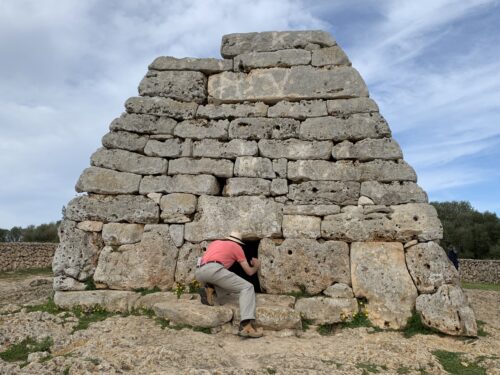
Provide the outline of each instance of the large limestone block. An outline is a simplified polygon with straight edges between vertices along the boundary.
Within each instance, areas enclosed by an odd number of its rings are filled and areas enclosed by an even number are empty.
[[[152,115],[138,114],[130,114],[126,113],[113,121],[110,126],[110,130],[118,131],[120,130],[138,133],[153,134],[172,134],[177,123],[174,119],[167,117],[160,117]]]
[[[459,285],[459,276],[457,271],[448,258],[444,250],[436,242],[428,242],[409,247],[406,251],[406,263],[411,276],[420,294],[425,293],[435,293],[439,287],[444,284],[450,284]]]
[[[378,112],[379,110],[378,105],[370,98],[366,98],[365,97],[361,98],[341,99],[329,100],[327,102],[327,110],[329,115],[338,116],[345,116],[350,115],[356,113],[365,113]]]
[[[142,288],[150,289],[156,287],[167,289],[173,287],[178,250],[170,237],[167,225],[156,225],[145,231],[140,243],[125,245],[115,248],[108,245],[101,251],[97,267],[94,274],[95,283],[110,289],[131,290]]]
[[[304,298],[298,299],[295,306],[295,310],[300,313],[303,318],[311,320],[316,324],[329,324],[342,322],[344,317],[351,317],[358,312],[358,306],[356,298],[341,298],[319,297],[314,297],[310,298]]]
[[[282,224],[283,236],[285,238],[310,238],[315,239],[320,237],[320,230],[321,218],[313,216],[291,215],[284,215]]]
[[[288,189],[288,181],[285,179],[273,179],[271,183],[270,189],[271,195],[275,196],[288,194],[289,190]]]
[[[286,178],[287,176],[287,165],[288,161],[284,158],[279,158],[281,159],[273,159],[272,161],[273,165],[273,169],[279,178]]]
[[[177,264],[175,272],[175,281],[182,284],[187,285],[191,282],[195,280],[195,272],[197,263],[197,259],[203,255],[203,248],[198,244],[194,244],[187,242],[179,249],[179,256],[178,254]]]
[[[77,281],[73,278],[62,275],[60,276],[55,276],[53,279],[53,290],[56,291],[81,291],[86,290],[86,286],[85,283]]]
[[[188,301],[181,299],[165,303],[159,303],[153,306],[153,310],[158,317],[164,318],[175,324],[186,324],[192,326],[210,328],[220,326],[230,321],[233,316],[233,312],[229,307],[221,306],[211,306],[203,305],[198,301]]]
[[[91,291],[65,292],[56,292],[54,296],[54,301],[57,306],[64,309],[71,309],[79,306],[85,311],[90,311],[97,305],[102,306],[105,310],[113,312],[128,312],[133,310],[135,302],[139,299],[140,294],[134,292],[126,291],[98,290],[93,290]]]
[[[132,194],[138,192],[141,179],[140,175],[124,172],[118,172],[113,170],[97,167],[89,167],[83,171],[75,187],[77,192],[90,192],[100,194]]]
[[[122,149],[134,152],[142,153],[146,144],[148,140],[148,136],[140,135],[135,133],[123,131],[112,131],[104,136],[102,139],[102,145],[109,149]]]
[[[139,94],[142,96],[157,96],[170,98],[180,101],[202,103],[206,98],[206,78],[203,73],[194,71],[149,71],[139,85]]]
[[[93,232],[101,232],[103,227],[103,223],[99,221],[87,221],[89,220],[77,223],[77,228],[84,231]]]
[[[309,181],[290,185],[289,190],[288,198],[296,204],[324,204],[329,205],[333,204],[342,205],[347,205],[356,204],[359,197],[360,185],[358,182],[350,181],[341,182],[337,181]],[[331,210],[324,211],[319,208],[315,211],[324,213],[324,215],[317,215],[322,216],[337,213],[341,210],[336,208],[335,208],[333,213]]]
[[[288,162],[288,179],[294,181],[320,180],[337,181],[359,181],[361,177],[361,170],[357,165],[350,161],[340,161],[334,162],[323,160],[300,160],[292,162]]]
[[[251,239],[270,237],[277,237],[281,235],[282,212],[282,205],[266,198],[249,196],[231,197],[199,196],[197,209],[201,216],[196,221],[185,224],[185,240],[192,242],[200,242],[204,240],[221,239],[233,230],[239,231],[244,238]]]
[[[333,158],[338,160],[343,159],[354,159],[362,161],[368,161],[376,159],[394,160],[401,159],[403,156],[401,149],[398,143],[391,138],[371,139],[368,138],[363,140],[359,141],[354,144],[348,141],[344,141],[334,146],[332,152]]]
[[[169,229],[170,235],[174,243],[177,247],[181,247],[183,245],[184,241],[184,225],[180,224],[171,224],[173,225],[169,225]]]
[[[187,158],[177,158],[169,161],[168,175],[185,174],[192,174],[196,175],[201,174],[211,174],[220,177],[228,178],[233,176],[233,162],[225,159],[217,159],[203,158],[199,159]]]
[[[344,298],[349,299],[354,297],[354,294],[351,287],[346,284],[342,283],[335,283],[323,291],[323,294],[333,298]]]
[[[276,177],[271,160],[267,158],[257,157],[237,157],[234,167],[234,175],[240,177],[272,178]]]
[[[191,140],[182,140],[178,138],[171,138],[163,141],[155,140],[149,140],[146,145],[144,151],[145,155],[153,156],[166,157],[173,158],[181,156],[190,156],[191,150]]]
[[[452,335],[477,336],[477,326],[474,311],[470,308],[466,297],[460,287],[451,285],[442,285],[435,294],[423,294],[418,297],[416,301],[416,310],[420,313],[423,323],[427,326],[438,330],[444,333]]]
[[[96,195],[90,196],[80,196],[75,198],[69,202],[66,208],[65,213],[66,218],[76,221],[93,220],[108,222],[152,223],[157,223],[159,219],[159,206],[150,199],[144,196],[126,195],[110,196]]]
[[[290,204],[283,207],[283,213],[286,215],[299,215],[322,216],[331,215],[340,213],[340,205],[324,204]]]
[[[306,100],[302,101],[296,102],[281,101],[272,106],[268,110],[268,117],[289,117],[301,120],[311,117],[316,117],[327,116],[327,111],[326,102],[321,100]]]
[[[223,60],[212,58],[177,58],[169,56],[162,56],[157,58],[150,64],[149,69],[161,71],[165,70],[172,71],[200,71],[206,74],[211,74],[225,71],[232,70],[233,66],[232,60]]]
[[[312,51],[312,58],[311,65],[316,66],[323,66],[332,65],[337,66],[341,65],[350,66],[351,62],[350,61],[342,49],[338,46],[331,46],[333,47],[324,48]]]
[[[231,178],[227,180],[222,193],[225,196],[232,196],[255,195],[263,195],[267,196],[270,194],[270,190],[271,182],[268,180],[257,178],[238,177],[236,178]]]
[[[239,118],[232,121],[229,127],[229,138],[234,139],[244,139],[255,140],[271,138],[278,139],[284,139],[296,137],[298,136],[300,122],[294,119],[282,118]]]
[[[66,276],[81,281],[85,281],[94,274],[95,269],[100,252],[104,245],[100,234],[95,232],[88,232],[78,229],[75,221],[64,219],[59,226],[58,231],[60,242],[53,257],[52,268],[54,275],[59,276]],[[79,285],[75,284],[76,288]]]
[[[220,119],[233,118],[256,117],[265,117],[268,110],[268,106],[260,101],[256,103],[234,104],[223,104],[219,105],[209,104],[203,106],[199,105],[197,112],[197,118]]]
[[[171,117],[180,120],[191,119],[195,116],[198,106],[196,103],[188,103],[174,100],[169,98],[153,97],[131,97],[126,101],[125,106],[128,113],[147,114]]]
[[[424,203],[412,203],[392,206],[393,212],[391,215],[391,220],[398,230],[397,240],[404,242],[407,242],[413,239],[417,239],[422,242],[442,239],[443,235],[443,229],[436,210],[432,205]]]
[[[114,246],[118,246],[124,244],[131,244],[136,243],[141,241],[144,230],[144,225],[138,224],[110,223],[103,225],[102,236],[103,240],[106,245]]]
[[[209,121],[204,119],[198,119],[196,120],[187,120],[179,123],[174,130],[174,135],[183,138],[191,138],[197,140],[201,140],[206,138],[213,139],[227,139],[229,123],[229,120],[213,120]]]
[[[413,168],[403,160],[394,161],[386,160],[375,160],[358,164],[358,168],[360,173],[360,181],[377,181],[381,182],[404,181],[417,182],[417,177]]]
[[[397,205],[405,203],[427,203],[428,200],[427,195],[415,182],[399,182],[383,183],[376,181],[365,181],[361,183],[361,195],[368,197],[377,205]]]
[[[412,315],[418,293],[406,267],[403,247],[402,243],[390,242],[353,242],[351,246],[351,272],[353,291],[357,298],[367,298],[368,302],[366,306],[368,310],[370,319],[377,327],[398,329],[405,326],[408,318]]]
[[[301,317],[299,313],[291,307],[271,305],[264,305],[260,306],[257,304],[255,318],[256,316],[256,325],[263,328],[265,330],[281,331],[287,329],[292,329],[296,330],[301,328]],[[233,324],[239,324],[241,318],[239,307],[233,307],[234,315]]]
[[[255,52],[265,52],[299,48],[304,49],[312,45],[316,45],[320,47],[327,47],[335,45],[336,42],[331,35],[324,31],[315,30],[309,31],[299,31],[247,33],[237,33],[224,35],[222,39],[221,53],[224,58],[230,58],[244,53]]]
[[[349,247],[345,242],[327,241],[321,243],[311,239],[286,239],[282,241],[263,238],[259,246],[259,257],[262,261],[259,276],[261,287],[268,293],[280,294],[300,291],[304,289],[307,293],[314,294],[320,293],[334,282],[342,282],[350,285],[349,256]]]
[[[258,152],[257,142],[238,139],[234,139],[228,142],[223,142],[211,139],[204,139],[204,140],[193,142],[193,157],[225,158],[232,159],[241,156],[256,156]]]
[[[91,164],[94,166],[116,170],[117,171],[133,173],[142,175],[155,174],[162,174],[166,173],[168,165],[168,161],[162,158],[148,157],[135,153],[123,150],[116,149],[112,150],[108,150],[104,148],[99,148],[91,157]]]
[[[311,61],[311,52],[306,50],[298,49],[289,49],[287,50],[269,52],[252,52],[239,55],[234,58],[234,71],[248,71],[252,69],[258,68],[289,67],[297,65],[308,65]]]
[[[373,113],[363,114],[354,114],[346,118],[330,116],[311,118],[306,119],[301,125],[300,130],[300,138],[306,140],[332,140],[338,142],[346,140],[355,141],[361,140],[367,138],[377,138],[390,137],[391,133],[388,125],[384,118],[377,113]]]
[[[252,70],[250,74],[226,72],[214,75],[209,77],[208,86],[209,100],[218,103],[232,103],[242,101],[261,101],[273,103],[283,100],[295,100],[327,99],[353,97],[365,97],[369,94],[366,86],[360,75],[353,67],[337,67],[330,69],[320,69],[309,66],[296,66],[289,68],[281,68],[259,69]]]
[[[178,300],[177,295],[173,292],[157,292],[153,293],[150,293],[140,296],[136,301],[134,305],[134,309],[148,309],[152,310],[154,305],[161,303],[172,303]],[[179,299],[187,300],[191,300],[194,296],[190,294],[183,294]]]
[[[159,193],[186,193],[198,195],[217,195],[220,191],[220,187],[216,177],[209,175],[182,175],[169,176],[146,176],[142,179],[140,187],[140,194]]]
[[[167,223],[183,223],[191,221],[191,216],[196,210],[197,198],[194,194],[178,193],[173,193],[162,196],[160,203],[161,213],[160,217]]]
[[[295,139],[279,140],[275,140],[261,139],[258,144],[260,155],[269,158],[285,158],[290,160],[309,159],[329,159],[332,149],[332,141],[316,141],[312,142]]]

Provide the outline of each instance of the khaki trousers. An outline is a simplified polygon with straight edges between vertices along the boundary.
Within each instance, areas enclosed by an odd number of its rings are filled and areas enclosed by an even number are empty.
[[[195,270],[195,278],[202,283],[208,283],[214,285],[218,296],[222,296],[231,293],[239,293],[239,302],[241,321],[251,319],[255,319],[255,313],[256,307],[254,286],[250,283],[242,278],[224,268],[221,264],[215,263],[209,263]]]

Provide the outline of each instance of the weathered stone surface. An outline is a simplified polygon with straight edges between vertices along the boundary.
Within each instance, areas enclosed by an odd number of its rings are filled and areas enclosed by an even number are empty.
[[[356,242],[351,244],[351,272],[353,291],[357,298],[365,297],[368,301],[367,306],[370,320],[380,328],[393,328],[398,329],[404,327],[413,310],[418,293],[406,267],[403,247],[401,243],[381,242]]]
[[[232,231],[237,229],[243,236],[243,238],[252,239],[270,237],[276,237],[281,235],[282,211],[282,205],[266,198],[246,196],[236,197],[224,197],[202,196],[198,200],[198,210],[200,217],[196,221],[185,224],[185,240],[192,242],[199,242],[205,240],[218,239],[222,238]],[[245,211],[245,215],[240,214]]]
[[[85,283],[77,281],[73,278],[62,275],[60,276],[55,276],[53,279],[53,289],[56,291],[82,291],[86,289],[86,287]]]
[[[168,173],[169,175],[184,174],[192,174],[196,175],[201,174],[211,174],[220,177],[228,178],[233,176],[233,162],[225,159],[217,159],[203,158],[199,159],[185,158],[171,159],[169,163]]]
[[[347,317],[351,317],[358,312],[358,306],[356,298],[341,298],[319,297],[313,297],[311,298],[304,298],[298,299],[295,306],[295,310],[300,313],[303,318],[312,320],[316,324],[329,324],[342,322]]]
[[[202,119],[198,119],[196,120],[187,120],[179,123],[174,130],[174,135],[178,137],[185,138],[191,138],[197,140],[201,140],[207,138],[223,139],[227,139],[229,122],[228,120],[210,121]]]
[[[275,178],[276,176],[270,159],[259,157],[237,157],[234,167],[234,175],[240,177],[246,177],[269,178]]]
[[[391,216],[392,225],[396,226],[398,230],[396,240],[405,242],[415,238],[422,242],[442,239],[443,235],[443,229],[436,210],[433,205],[422,203],[409,203],[411,204],[406,204],[391,206],[394,211]]]
[[[181,101],[201,103],[206,99],[206,78],[203,73],[192,71],[149,71],[139,85],[139,94],[142,96],[155,96],[166,97]]]
[[[336,205],[326,204],[310,204],[300,205],[292,204],[283,206],[283,213],[286,215],[299,215],[322,216],[331,215],[335,214],[340,213],[340,206]]]
[[[204,140],[193,142],[193,156],[196,157],[225,158],[234,159],[239,156],[256,156],[258,152],[257,142],[238,139],[234,139],[228,142],[221,142],[217,140],[207,139]]]
[[[209,306],[203,305],[198,301],[188,301],[180,299],[172,302],[164,303],[159,303],[153,306],[153,310],[157,316],[164,318],[175,324],[185,324],[193,326],[210,328],[219,326],[231,320],[233,316],[233,312],[229,307],[221,306]]]
[[[160,117],[152,115],[138,114],[130,114],[126,113],[113,121],[110,126],[110,130],[116,131],[120,130],[138,133],[153,134],[172,134],[177,123],[174,119],[167,117]]]
[[[301,317],[299,313],[292,308],[283,306],[269,305],[257,305],[256,310],[256,325],[263,328],[265,330],[272,330],[279,331],[287,329],[301,329]],[[233,309],[234,313],[233,324],[239,324],[240,319],[240,312],[238,307],[234,306]]]
[[[145,154],[150,156],[171,157],[178,157],[183,155],[190,156],[190,148],[191,140],[182,140],[178,138],[171,138],[163,141],[153,140],[149,140],[146,145],[144,151]]]
[[[203,250],[200,244],[194,244],[187,242],[179,249],[179,255],[177,260],[177,264],[175,274],[175,281],[182,284],[187,285],[191,282],[195,280],[195,273],[197,262],[197,258],[203,256]]]
[[[418,240],[412,240],[410,241],[409,241],[405,243],[404,244],[404,249],[406,249],[413,246],[418,244]]]
[[[224,58],[230,58],[244,53],[253,52],[262,52],[275,51],[287,49],[304,48],[310,44],[316,44],[323,47],[336,45],[335,40],[326,31],[301,31],[246,33],[237,33],[225,35],[222,38],[221,53]]]
[[[123,150],[116,149],[108,150],[104,148],[99,148],[91,157],[91,164],[95,166],[111,169],[118,171],[144,175],[149,174],[162,174],[167,172],[168,161],[160,158],[149,157]],[[148,154],[148,145],[146,145],[145,153]],[[152,143],[156,141],[148,141]]]
[[[170,235],[174,243],[177,247],[181,247],[184,243],[184,225],[174,224],[173,224],[169,226],[169,229]]]
[[[139,187],[141,176],[136,174],[122,172],[118,172],[113,170],[96,167],[89,167],[83,171],[75,187],[77,192],[89,192],[101,194],[123,194],[136,193],[139,191]]]
[[[78,223],[77,224],[77,228],[84,231],[93,232],[98,232],[102,231],[103,223],[99,221],[83,221]]]
[[[141,295],[136,301],[134,305],[134,309],[147,309],[152,310],[154,305],[161,303],[172,303],[178,301],[177,295],[173,292],[168,292],[162,291],[164,292],[160,292],[150,293],[145,295]],[[190,294],[184,294],[180,296],[180,299],[185,300],[192,300],[194,296]]]
[[[233,64],[232,60],[223,60],[212,58],[177,58],[169,56],[162,56],[155,59],[151,65],[150,63],[149,69],[161,71],[165,70],[174,71],[200,71],[207,74],[211,74],[230,70],[233,68]]]
[[[286,179],[273,179],[271,183],[271,188],[270,186],[271,194],[272,196],[283,195],[288,194],[288,183]]]
[[[286,239],[282,241],[263,238],[259,246],[259,257],[262,261],[259,276],[261,287],[268,293],[280,294],[300,291],[302,289],[311,294],[319,293],[335,282],[350,284],[349,257],[349,247],[345,242],[328,241],[321,243],[311,239]]]
[[[406,203],[428,203],[427,195],[415,182],[403,182],[381,183],[377,181],[365,181],[361,183],[361,194],[372,199],[375,204],[386,205],[396,205]]]
[[[169,98],[153,97],[132,97],[127,100],[125,104],[128,113],[148,114],[171,117],[180,120],[191,119],[195,116],[198,106],[196,103],[189,103],[177,101]]]
[[[269,138],[280,139],[284,139],[296,137],[298,136],[300,122],[294,119],[278,118],[240,118],[232,121],[229,127],[229,138],[234,139],[234,138],[256,140]]]
[[[254,195],[264,195],[266,196],[270,194],[270,188],[271,182],[268,180],[257,178],[238,177],[236,178],[231,178],[227,180],[222,193],[225,196],[231,196]]]
[[[332,65],[336,66],[343,65],[350,66],[351,62],[342,49],[338,46],[331,46],[333,47],[324,48],[312,51],[312,58],[311,65],[316,66],[323,66]]]
[[[292,160],[307,159],[329,159],[332,151],[332,141],[316,141],[312,142],[295,139],[274,140],[263,139],[259,141],[258,146],[261,156],[272,158],[284,158]]]
[[[162,196],[160,203],[161,213],[160,218],[167,223],[183,223],[191,221],[191,217],[196,210],[197,198],[195,195],[183,193],[173,193]]]
[[[334,181],[309,181],[290,185],[288,197],[297,204],[338,204],[342,205],[357,204],[359,195],[360,185],[358,182],[348,181],[344,182]]]
[[[442,285],[435,294],[423,294],[418,297],[416,301],[416,309],[420,314],[423,322],[426,326],[431,327],[450,335],[454,335],[477,336],[477,326],[474,311],[470,308],[466,297],[460,287],[451,285]]]
[[[350,161],[340,161],[334,162],[322,160],[300,160],[293,162],[288,162],[288,169],[287,174],[289,179],[293,181],[315,180],[342,181],[359,181],[361,176],[361,171],[359,167]]]
[[[351,287],[349,285],[342,283],[337,283],[330,286],[322,292],[326,295],[333,298],[353,298],[354,294]]]
[[[187,193],[199,195],[207,194],[208,195],[217,195],[220,191],[219,184],[215,176],[209,175],[175,175],[173,176],[146,176],[142,179],[140,187],[140,194],[147,194],[152,192],[175,193]]]
[[[283,236],[285,238],[310,238],[315,239],[320,237],[320,230],[321,218],[313,216],[291,215],[284,215],[282,224]]]
[[[417,178],[416,174],[413,168],[403,160],[394,161],[384,160],[374,160],[372,161],[358,164],[358,168],[360,173],[360,181],[377,181],[382,182],[405,181],[416,182]]]
[[[138,224],[109,223],[108,223],[103,226],[102,236],[103,240],[106,245],[115,246],[126,244],[131,244],[135,243],[140,242],[144,231],[144,225]]]
[[[92,220],[107,222],[118,222],[122,221],[134,223],[156,223],[159,219],[159,206],[147,197],[126,195],[110,196],[96,195],[90,196],[80,196],[75,198],[69,202],[66,208],[65,213],[66,218],[77,221]]]
[[[365,196],[360,196],[358,200],[358,205],[364,206],[365,205],[374,205],[374,201],[369,198]]]
[[[215,103],[220,102],[232,103],[240,101],[260,101],[274,103],[283,100],[300,100],[363,97],[369,95],[365,84],[357,71],[350,67],[337,67],[328,70],[315,68],[310,66],[296,66],[289,68],[281,68],[259,69],[253,70],[250,74],[226,72],[214,75],[209,77],[208,86],[209,99]]]
[[[281,101],[272,106],[268,110],[268,117],[282,117],[289,117],[298,119],[302,120],[311,117],[316,117],[327,116],[326,102],[319,100],[305,100],[303,101],[295,102]]]
[[[372,99],[365,97],[359,98],[343,99],[327,100],[327,110],[329,115],[337,116],[341,116],[350,115],[356,113],[365,113],[378,112],[379,109],[376,103]]]
[[[67,220],[63,220],[60,225],[58,231],[60,242],[55,252],[52,265],[54,275],[59,276],[68,276],[80,281],[84,281],[93,275],[100,252],[104,244],[99,233],[95,232],[87,232],[78,229],[74,221]]]
[[[134,292],[126,291],[98,290],[93,290],[91,291],[65,292],[56,292],[54,296],[54,301],[57,306],[64,309],[70,309],[79,306],[85,311],[90,311],[98,304],[108,311],[117,312],[127,312],[132,310],[136,301],[140,295]]]
[[[103,146],[109,149],[122,149],[130,151],[142,153],[146,144],[148,140],[148,136],[142,136],[134,133],[122,131],[114,131],[107,134],[102,138],[102,142]]]
[[[260,101],[256,103],[240,104],[223,104],[219,105],[209,104],[203,106],[199,105],[197,112],[197,117],[201,118],[216,119],[236,118],[253,117],[265,117],[268,110],[268,106]]]
[[[406,254],[406,264],[412,278],[420,294],[425,293],[434,293],[441,285],[448,284],[453,284],[459,286],[459,276],[457,271],[448,258],[444,250],[436,242],[427,242],[418,244],[407,249]]]
[[[287,49],[289,50],[284,50],[269,52],[252,52],[239,55],[234,58],[234,71],[248,71],[252,69],[259,68],[288,67],[299,65],[308,65],[311,61],[311,52],[301,49]]]
[[[167,289],[173,287],[175,269],[178,253],[178,249],[171,239],[167,225],[156,225],[145,229],[141,242],[136,244],[123,245],[115,249],[108,245],[101,251],[97,267],[94,274],[95,282],[110,289],[131,290],[142,288],[150,289],[156,287]]]
[[[332,152],[333,158],[338,160],[343,159],[354,159],[362,161],[368,161],[376,159],[394,160],[401,159],[403,156],[401,149],[398,143],[391,138],[372,139],[368,138],[363,140],[359,141],[354,144],[348,141],[344,141],[334,146]]]
[[[337,142],[346,140],[355,141],[361,140],[367,138],[377,138],[390,137],[391,133],[387,123],[378,113],[373,114],[354,114],[346,118],[329,116],[324,117],[310,118],[306,119],[301,125],[300,130],[300,138],[307,140],[332,140]]]
[[[273,159],[272,161],[273,165],[273,169],[279,178],[286,178],[287,176],[287,163],[288,163],[287,159],[282,158],[280,159]]]

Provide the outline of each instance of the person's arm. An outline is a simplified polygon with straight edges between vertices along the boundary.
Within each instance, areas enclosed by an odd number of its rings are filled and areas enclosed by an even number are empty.
[[[252,258],[251,263],[253,264],[251,265],[245,260],[239,262],[241,266],[247,275],[251,276],[255,274],[258,270],[260,267],[260,260],[256,258]]]

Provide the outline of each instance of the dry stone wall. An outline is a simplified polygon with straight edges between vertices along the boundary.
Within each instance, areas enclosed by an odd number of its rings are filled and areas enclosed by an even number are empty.
[[[493,283],[500,284],[500,260],[486,260],[464,259],[459,259],[459,267],[460,279],[463,281],[485,283]]]
[[[0,271],[10,271],[22,269],[43,268],[50,267],[52,263],[52,260],[57,244],[51,243],[41,243],[12,242],[8,243],[0,243]]]
[[[404,161],[402,152],[361,77],[333,38],[324,31],[231,34],[223,37],[221,51],[224,60],[160,57],[154,61],[139,86],[139,96],[127,99],[125,113],[111,123],[110,132],[102,138],[103,147],[91,156],[91,166],[83,171],[76,185],[77,192],[87,193],[68,202],[64,216],[62,242],[54,259],[55,290],[83,290],[85,280],[92,278],[99,289],[171,288],[174,283],[192,279],[194,260],[208,241],[224,237],[232,230],[239,230],[247,240],[261,240],[259,250],[262,266],[259,276],[264,290],[269,293],[307,292],[318,295],[339,283],[352,288],[355,297],[368,299],[368,308],[376,312],[376,325],[401,328],[416,306],[417,295],[436,292],[440,285],[453,285],[456,276],[436,243],[442,236],[442,228],[435,210],[427,201],[427,195],[418,185],[415,171]],[[338,306],[352,306],[352,301],[331,302],[326,296],[304,303],[300,311],[323,322],[314,311],[340,311]],[[433,270],[445,272],[445,277],[437,278],[417,261],[409,271],[405,258],[411,245],[435,249],[425,258]],[[475,335],[470,324],[452,334]]]

